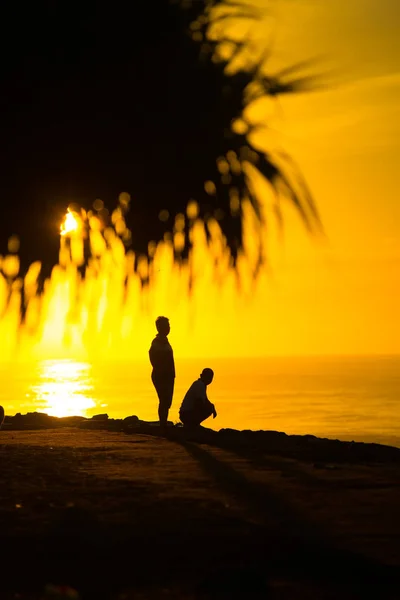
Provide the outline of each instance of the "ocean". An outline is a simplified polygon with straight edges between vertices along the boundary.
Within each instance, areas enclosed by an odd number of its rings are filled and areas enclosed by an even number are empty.
[[[297,357],[226,359],[176,359],[177,375],[173,404],[169,418],[176,422],[181,401],[187,388],[198,376],[203,367],[209,366],[215,370],[215,379],[208,389],[209,399],[217,405],[218,417],[205,422],[205,426],[217,429],[228,427],[239,429],[257,429],[283,431],[289,434],[307,434],[338,439],[384,443],[400,447],[400,356],[368,357]],[[143,420],[157,421],[157,400],[150,378],[150,365],[146,362],[103,363],[93,364],[84,361],[64,360],[47,360],[35,363],[0,365],[1,386],[0,401],[8,415],[36,410],[59,416],[106,413],[111,417],[123,417],[136,414]]]

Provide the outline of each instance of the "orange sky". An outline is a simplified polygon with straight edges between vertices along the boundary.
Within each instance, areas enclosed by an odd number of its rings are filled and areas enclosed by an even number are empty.
[[[171,339],[175,339],[176,352],[181,355],[227,355],[400,353],[400,212],[398,174],[400,159],[400,80],[397,28],[399,8],[396,0],[283,0],[273,3],[277,33],[272,68],[315,57],[323,57],[317,71],[333,70],[340,85],[331,89],[281,100],[273,125],[281,132],[280,142],[298,161],[316,198],[327,234],[327,241],[323,244],[310,241],[288,208],[284,246],[271,239],[270,256],[273,272],[263,277],[251,298],[234,299],[234,292],[225,290],[225,296],[206,285],[192,306],[198,317],[190,333],[186,331],[188,312],[175,304],[169,306],[161,301],[153,313],[166,307],[172,320]],[[266,18],[257,32],[262,40],[271,24]]]
[[[276,34],[271,71],[314,57],[322,57],[317,71],[333,70],[339,84],[317,92],[284,98],[276,105],[267,104],[252,107],[247,117],[260,117],[264,109],[275,131],[274,138],[264,133],[252,140],[261,146],[277,143],[291,153],[300,166],[317,201],[327,235],[326,240],[311,240],[289,205],[285,212],[285,242],[278,240],[276,228],[270,227],[268,231],[270,270],[262,275],[254,288],[244,277],[242,293],[238,293],[234,276],[221,269],[221,285],[217,285],[210,261],[199,250],[194,261],[199,284],[188,301],[186,280],[170,273],[171,254],[156,260],[156,288],[150,300],[143,296],[138,285],[133,290],[134,302],[121,314],[120,303],[123,290],[111,279],[103,285],[110,295],[99,303],[107,304],[110,314],[100,329],[104,341],[91,340],[95,350],[103,343],[107,358],[120,356],[145,359],[154,333],[154,319],[162,313],[171,319],[171,340],[177,357],[202,357],[330,354],[400,354],[400,214],[398,172],[400,161],[400,78],[397,33],[398,0],[280,0],[267,5],[273,7],[274,20],[267,15],[257,26],[251,39],[261,51],[273,30]],[[68,302],[75,285],[73,278],[59,282],[59,272],[50,286],[42,332],[41,354],[53,357],[62,340],[70,309]],[[0,323],[3,340],[17,340],[18,309]],[[86,352],[82,342],[86,325],[84,319],[70,334],[73,355]],[[113,330],[128,331],[125,337],[112,336]],[[90,304],[83,306],[82,314],[91,315]],[[110,351],[109,338],[117,340]],[[120,272],[126,277],[122,258]],[[262,6],[267,0],[252,0]],[[0,289],[0,300],[8,295]]]

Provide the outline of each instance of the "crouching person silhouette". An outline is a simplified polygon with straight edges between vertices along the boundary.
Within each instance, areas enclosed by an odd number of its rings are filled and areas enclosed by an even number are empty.
[[[170,332],[170,326],[168,318],[160,316],[155,322],[158,333],[152,342],[149,352],[150,361],[153,368],[151,377],[159,399],[159,406],[158,411],[160,426],[166,427],[168,419],[168,414],[172,403],[174,387],[175,373],[175,369],[173,351],[167,337]]]
[[[212,415],[214,419],[217,415],[215,407],[209,400],[207,396],[207,386],[212,382],[214,375],[213,369],[205,368],[202,372],[199,379],[194,382],[186,393],[181,406],[179,415],[182,422],[186,427],[198,427],[201,423]]]

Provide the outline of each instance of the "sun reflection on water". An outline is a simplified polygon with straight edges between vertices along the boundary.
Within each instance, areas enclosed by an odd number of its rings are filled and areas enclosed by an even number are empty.
[[[41,362],[38,374],[39,383],[31,387],[31,393],[34,398],[35,408],[55,417],[76,416],[87,416],[88,410],[94,408],[96,404],[93,398],[93,381],[90,364],[86,362],[79,362],[72,360],[46,360]]]

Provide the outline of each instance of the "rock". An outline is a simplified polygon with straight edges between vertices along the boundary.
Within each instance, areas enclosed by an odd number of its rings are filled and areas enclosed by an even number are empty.
[[[108,414],[97,414],[99,415],[94,415],[91,420],[96,421],[105,421],[109,419]]]
[[[47,428],[56,427],[58,419],[50,416],[45,413],[33,412],[22,415],[19,413],[16,414],[13,420],[13,424],[16,428],[27,429],[42,429]]]
[[[123,424],[126,425],[136,425],[139,423],[139,419],[137,416],[133,415],[131,416],[129,416],[124,419],[123,420]]]

